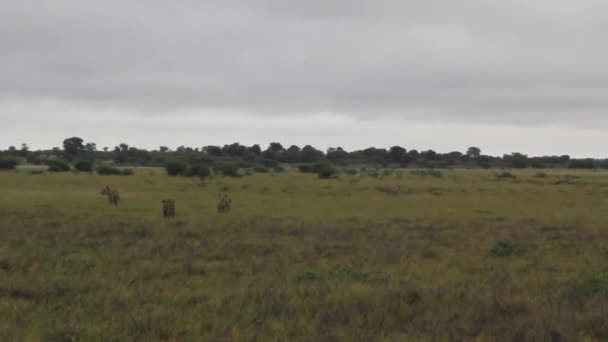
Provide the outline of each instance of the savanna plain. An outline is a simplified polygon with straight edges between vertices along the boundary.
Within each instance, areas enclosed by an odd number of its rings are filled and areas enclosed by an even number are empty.
[[[503,174],[503,170],[444,170],[439,174],[400,169],[372,177],[364,173],[340,175],[337,179],[324,179],[292,170],[233,178],[214,177],[203,184],[197,179],[167,176],[162,169],[139,168],[133,176],[102,176],[83,173],[32,173],[25,169],[0,173],[0,341],[297,341],[608,341],[608,173],[603,171],[523,170]],[[99,191],[107,185],[120,191],[120,206],[112,207]],[[232,197],[231,213],[217,214],[217,196],[224,191]],[[168,198],[176,200],[176,218],[164,219],[161,214],[161,200]],[[395,185],[402,186],[396,194],[378,190]]]

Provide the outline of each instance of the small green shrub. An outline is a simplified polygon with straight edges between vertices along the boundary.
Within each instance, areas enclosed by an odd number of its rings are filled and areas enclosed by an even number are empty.
[[[351,175],[356,175],[360,172],[356,169],[345,169],[343,170],[344,174]]]
[[[14,170],[18,164],[18,160],[14,158],[0,158],[0,170]]]
[[[538,178],[546,178],[547,176],[547,174],[543,172],[540,172],[536,173],[535,177]]]
[[[261,165],[256,165],[253,170],[257,173],[265,173],[269,172],[269,168],[265,166]]]
[[[71,170],[70,166],[67,161],[62,160],[58,159],[53,159],[55,160],[51,160],[47,161],[48,169],[49,172],[65,172]]]
[[[495,244],[490,251],[491,256],[499,257],[518,256],[523,254],[524,250],[516,243],[512,241],[504,240],[498,240]]]
[[[93,161],[87,160],[79,160],[81,161],[77,161],[74,165],[74,168],[79,171],[84,172],[91,172],[93,171],[94,163]]]
[[[279,165],[278,165],[273,168],[273,170],[274,172],[279,173],[285,172],[285,168]]]

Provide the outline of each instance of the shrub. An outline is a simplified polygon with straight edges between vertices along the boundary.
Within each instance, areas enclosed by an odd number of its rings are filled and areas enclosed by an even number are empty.
[[[86,172],[92,172],[94,164],[93,161],[87,160],[82,160],[78,161],[74,164],[74,168],[79,171]]]
[[[185,175],[188,169],[187,164],[183,162],[177,161],[171,161],[173,162],[168,162],[165,166],[165,168],[167,172],[170,176]]]
[[[542,172],[537,172],[539,173],[536,173],[535,177],[540,178],[546,178],[547,176],[547,174]]]
[[[202,163],[198,163],[191,166],[188,170],[187,175],[191,177],[198,177],[202,179],[204,179],[211,176],[211,171],[210,167],[206,164]]]
[[[299,171],[303,173],[315,173],[313,165],[307,164],[303,164],[298,167]]]
[[[495,244],[490,251],[491,256],[500,257],[515,256],[523,254],[524,250],[516,243],[512,241],[504,240],[498,240]]]
[[[65,172],[71,170],[70,166],[67,161],[62,160],[58,159],[53,159],[55,160],[51,160],[47,161],[48,169],[48,171],[53,172]]]
[[[285,172],[285,168],[279,165],[278,165],[273,168],[273,171],[278,173]]]
[[[344,172],[344,173],[348,175],[357,175],[359,173],[357,169],[346,169],[342,171]]]
[[[101,165],[97,170],[98,174],[101,175],[120,175],[129,176],[134,174],[133,170],[131,169],[120,169],[113,167],[105,165]]]
[[[254,167],[254,171],[258,173],[265,173],[269,172],[269,171],[268,167],[261,165],[257,165]]]
[[[500,173],[497,173],[496,175],[496,179],[516,179],[517,177],[509,172],[508,171],[504,171]]]
[[[221,172],[223,176],[230,177],[240,177],[239,170],[238,166],[236,164],[226,163],[227,164],[222,164],[217,166],[216,169]]]
[[[438,178],[442,177],[444,175],[440,172],[442,171],[434,170],[429,170],[428,169],[427,174],[433,177]]]
[[[586,158],[588,159],[574,159],[570,160],[570,162],[568,166],[568,168],[575,169],[593,169],[594,167],[594,160],[590,158]]]
[[[588,274],[579,278],[575,278],[570,280],[560,289],[559,294],[562,299],[574,300],[585,297],[602,296],[608,296],[608,275],[604,274]]]
[[[337,171],[331,164],[325,163],[319,163],[314,166],[315,171],[317,174],[319,178],[325,179],[330,178],[336,175]]]
[[[18,164],[18,160],[14,158],[0,158],[0,170],[14,170]]]

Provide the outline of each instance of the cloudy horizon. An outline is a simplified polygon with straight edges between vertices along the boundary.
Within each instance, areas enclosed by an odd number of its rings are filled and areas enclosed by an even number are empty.
[[[574,157],[608,157],[601,144],[608,127],[607,107],[608,71],[604,66],[608,51],[604,43],[608,30],[608,3],[590,0],[577,2],[563,0],[513,1],[462,0],[406,1],[315,0],[304,2],[291,0],[195,1],[137,0],[94,2],[63,0],[44,3],[11,0],[0,3],[0,120],[0,149],[27,142],[33,149],[60,146],[62,140],[73,135],[110,148],[122,142],[142,148],[219,145],[237,142],[247,145],[277,141],[287,145],[311,145],[323,149],[340,146],[348,150],[399,145],[409,149],[432,149],[439,152],[464,151],[470,146],[478,146],[489,155],[517,152],[533,155],[569,154]]]

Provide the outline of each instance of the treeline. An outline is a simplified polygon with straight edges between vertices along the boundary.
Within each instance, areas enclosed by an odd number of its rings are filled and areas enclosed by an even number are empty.
[[[387,148],[377,148],[371,147],[363,150],[347,151],[340,147],[332,148],[322,151],[308,145],[301,147],[294,145],[287,147],[277,142],[271,143],[264,149],[259,145],[247,146],[237,143],[221,146],[186,147],[181,146],[174,150],[164,146],[150,151],[122,143],[112,149],[98,149],[95,143],[87,142],[77,136],[64,140],[61,148],[57,147],[50,150],[31,151],[25,143],[18,148],[13,146],[0,152],[0,168],[12,168],[19,164],[48,165],[55,168],[60,168],[71,165],[77,169],[90,170],[96,165],[129,166],[157,166],[166,167],[170,164],[184,166],[203,164],[208,165],[222,165],[222,167],[255,168],[259,171],[277,167],[281,164],[290,164],[299,166],[323,163],[341,167],[358,166],[431,168],[580,168],[584,169],[601,168],[608,168],[608,159],[572,159],[568,155],[531,157],[521,153],[514,153],[497,156],[484,155],[479,147],[471,147],[462,152],[439,153],[432,150],[419,151],[398,146]]]

